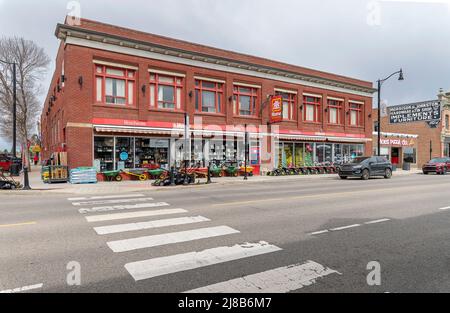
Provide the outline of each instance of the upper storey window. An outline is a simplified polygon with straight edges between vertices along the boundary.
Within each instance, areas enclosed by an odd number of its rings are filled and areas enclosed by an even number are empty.
[[[136,70],[128,69],[95,64],[96,86],[96,102],[99,103],[119,105],[135,105],[135,92]]]
[[[233,105],[234,115],[241,116],[254,117],[258,117],[258,88],[249,87],[245,86],[241,86],[235,85],[233,89]]]
[[[222,113],[223,100],[224,92],[224,84],[220,82],[209,81],[197,79],[195,81],[195,107],[197,112],[212,113]]]
[[[183,81],[183,77],[179,76],[171,75],[170,73],[164,74],[150,72],[150,107],[153,108],[167,110],[182,110],[182,99]]]
[[[320,117],[321,99],[320,97],[312,96],[304,96],[304,121],[311,122],[316,122],[316,123],[320,122]]]

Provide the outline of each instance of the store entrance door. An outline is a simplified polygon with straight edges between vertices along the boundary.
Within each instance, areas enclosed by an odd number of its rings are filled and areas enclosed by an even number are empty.
[[[398,167],[400,160],[400,148],[393,147],[391,151],[391,161],[393,165],[397,165]]]

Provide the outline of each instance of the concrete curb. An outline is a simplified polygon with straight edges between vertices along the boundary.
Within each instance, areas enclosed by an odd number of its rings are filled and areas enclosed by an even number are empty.
[[[52,194],[56,195],[79,194],[110,194],[120,192],[134,192],[157,191],[193,188],[207,188],[213,186],[244,184],[267,183],[282,181],[293,181],[316,180],[320,180],[337,178],[337,174],[324,174],[320,175],[285,176],[272,177],[270,176],[261,176],[249,177],[248,181],[244,181],[243,177],[231,178],[219,178],[213,179],[213,183],[209,185],[203,183],[185,186],[165,187],[161,187],[151,186],[150,182],[102,182],[97,184],[81,185],[74,185],[66,184],[61,188],[51,188],[52,185],[45,185],[41,183],[37,188],[29,191],[16,190],[12,191],[0,191],[0,196],[27,195],[33,195]],[[396,171],[393,176],[398,177],[419,174],[421,171],[412,171],[408,172],[400,171]],[[53,185],[54,186],[63,186],[61,185]]]

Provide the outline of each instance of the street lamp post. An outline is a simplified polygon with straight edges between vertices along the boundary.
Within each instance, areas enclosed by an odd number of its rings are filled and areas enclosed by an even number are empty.
[[[397,74],[399,74],[399,79],[398,77],[399,82],[404,80],[403,72],[401,68],[399,71],[393,73],[386,78],[381,80],[380,78],[377,82],[378,86],[378,136],[377,155],[381,157],[381,88],[382,84],[393,76]]]
[[[16,121],[17,101],[17,76],[16,78],[17,64],[14,62],[9,62],[1,60],[0,61],[1,63],[8,64],[13,66],[13,140],[12,153],[15,158],[17,150],[16,144],[17,142],[16,135]]]

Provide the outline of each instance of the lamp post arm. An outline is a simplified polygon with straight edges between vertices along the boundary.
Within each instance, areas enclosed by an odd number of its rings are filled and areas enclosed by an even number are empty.
[[[393,76],[397,74],[399,74],[403,71],[401,70],[398,71],[393,73],[386,78],[381,80],[378,80],[378,81],[380,84],[381,85],[386,81],[392,77]]]

